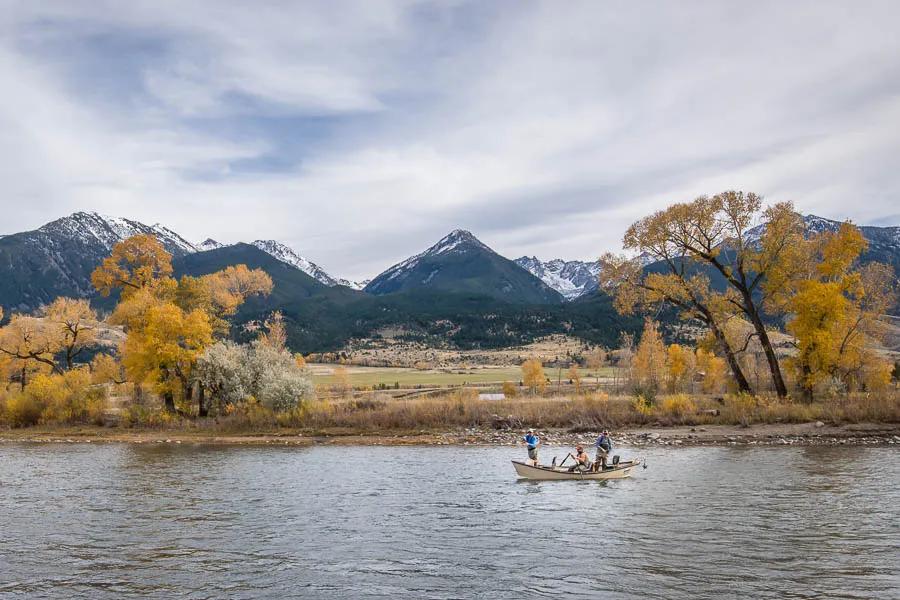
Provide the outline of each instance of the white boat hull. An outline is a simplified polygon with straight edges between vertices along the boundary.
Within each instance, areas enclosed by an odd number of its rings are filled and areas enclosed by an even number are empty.
[[[569,472],[567,468],[543,466],[536,467],[520,461],[511,461],[519,477],[535,480],[604,480],[628,478],[641,463],[640,458],[629,461],[621,462],[617,465],[598,472]]]

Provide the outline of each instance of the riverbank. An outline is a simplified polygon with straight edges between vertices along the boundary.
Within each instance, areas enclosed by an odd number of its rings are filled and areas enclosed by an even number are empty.
[[[222,434],[208,431],[160,430],[129,430],[95,427],[69,427],[65,428],[37,428],[0,431],[0,443],[92,443],[270,445],[306,446],[319,445],[388,445],[519,446],[522,433],[518,431],[468,428],[452,431],[418,431],[358,434],[350,431],[280,431],[276,433]],[[646,427],[612,431],[617,446],[639,447],[644,446],[768,446],[791,445],[806,446],[831,445],[900,446],[900,424],[861,423],[836,426],[817,422],[793,424],[763,424],[746,427],[719,425],[688,427]],[[540,432],[545,446],[566,448],[579,443],[591,443],[599,432],[573,433],[565,430],[550,429]]]

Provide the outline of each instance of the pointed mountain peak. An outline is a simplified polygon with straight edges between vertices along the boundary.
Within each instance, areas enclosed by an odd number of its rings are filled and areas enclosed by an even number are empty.
[[[416,259],[425,256],[432,256],[449,252],[454,250],[481,249],[491,251],[491,249],[479,240],[469,231],[461,229],[455,229],[423,253],[411,258]]]
[[[218,249],[226,246],[211,238],[208,238],[196,246],[202,251],[206,251]]]

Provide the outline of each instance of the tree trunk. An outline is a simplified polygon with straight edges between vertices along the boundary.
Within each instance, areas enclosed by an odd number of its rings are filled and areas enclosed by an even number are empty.
[[[174,397],[173,393],[167,390],[163,395],[165,407],[166,411],[172,413],[176,412]]]
[[[692,298],[694,306],[702,316],[701,321],[705,322],[712,332],[722,352],[731,371],[740,392],[753,394],[753,390],[750,385],[737,358],[724,333],[718,324],[712,312],[703,304],[697,300]]]
[[[738,387],[739,391],[752,394],[753,391],[740,365],[734,352],[728,343],[724,334],[714,322],[710,320],[709,324],[718,343],[724,355]]]
[[[198,383],[198,392],[197,396],[198,400],[198,414],[200,417],[204,417],[208,416],[208,408],[205,402],[205,389],[202,383]]]
[[[21,370],[21,387],[24,392],[27,382],[27,370],[23,363],[23,366]]]
[[[783,398],[787,396],[787,388],[780,367],[778,359],[764,325],[748,291],[743,294],[744,298],[745,311],[750,318],[766,357],[772,377],[774,387],[778,396]]]

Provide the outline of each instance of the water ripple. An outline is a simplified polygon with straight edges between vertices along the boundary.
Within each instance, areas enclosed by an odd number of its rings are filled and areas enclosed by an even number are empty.
[[[692,598],[895,598],[900,587],[900,473],[895,450],[880,448],[656,448],[646,451],[652,467],[629,480],[609,482],[516,482],[509,461],[518,451],[507,448],[243,448],[154,445],[5,445],[0,446],[0,595],[70,598],[180,597],[193,598],[323,597],[394,598],[529,597]],[[879,469],[858,469],[859,464],[879,465]]]

